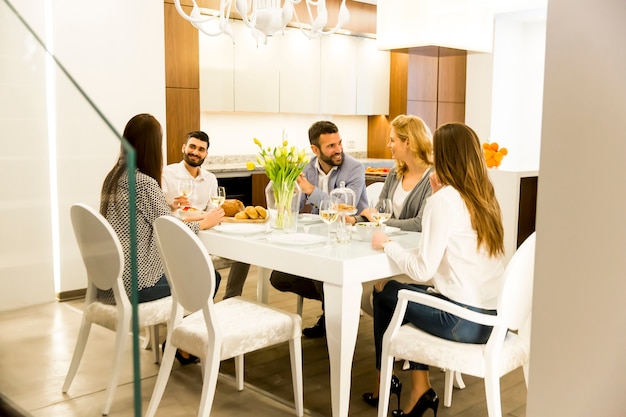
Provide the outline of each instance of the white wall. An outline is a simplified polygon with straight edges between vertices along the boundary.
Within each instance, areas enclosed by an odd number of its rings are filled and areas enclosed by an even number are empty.
[[[253,142],[253,138],[258,138],[264,145],[275,146],[282,141],[283,129],[290,144],[309,151],[308,129],[313,122],[320,120],[331,120],[336,124],[343,141],[345,152],[367,152],[367,116],[302,115],[292,114],[242,113],[222,113],[202,112],[201,117],[201,129],[205,131],[211,139],[210,155],[207,159],[209,163],[212,156],[236,156],[255,155],[259,150]]]
[[[626,357],[626,302],[626,255],[626,135],[623,124],[626,119],[626,49],[623,41],[626,37],[626,3],[622,0],[550,0],[548,10],[541,152],[541,169],[538,198],[536,259],[529,390],[526,415],[534,417],[573,416],[592,416],[620,417],[625,415]]]
[[[127,120],[136,113],[149,112],[164,123],[165,117],[163,26],[163,10],[163,4],[146,0],[130,2],[116,0],[97,5],[98,13],[85,13],[85,7],[65,0],[45,1],[20,0],[12,2],[38,35],[54,48],[57,57],[113,126],[111,130],[58,69],[53,65],[47,66],[43,50],[25,30],[4,3],[0,4],[0,115],[0,129],[3,135],[3,149],[0,158],[0,174],[4,179],[0,186],[0,221],[4,239],[0,247],[0,287],[7,289],[0,294],[0,309],[6,310],[53,300],[56,292],[85,288],[86,280],[69,221],[69,205],[80,201],[97,207],[103,178],[118,157],[119,143],[113,131],[120,134]],[[50,35],[46,34],[46,21]]]

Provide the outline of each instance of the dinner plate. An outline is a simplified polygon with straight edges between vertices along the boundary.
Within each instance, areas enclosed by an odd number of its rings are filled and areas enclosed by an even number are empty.
[[[321,220],[319,216],[320,215],[308,213],[303,213],[305,214],[300,214],[297,221],[305,224],[308,223],[313,223],[322,221]]]
[[[385,224],[385,234],[389,235],[400,232],[401,230],[401,229],[397,227],[387,226]]]
[[[214,230],[225,233],[234,234],[238,234],[242,235],[260,233],[265,232],[267,229],[265,225],[250,223],[222,223],[218,225],[213,227],[213,231]]]
[[[291,234],[274,234],[269,236],[267,240],[271,243],[286,245],[290,245],[303,246],[315,244],[325,242],[327,239],[327,237],[318,235],[311,234],[297,233]]]

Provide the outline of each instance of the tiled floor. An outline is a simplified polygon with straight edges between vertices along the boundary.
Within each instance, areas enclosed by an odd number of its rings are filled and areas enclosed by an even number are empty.
[[[0,348],[0,392],[35,417],[54,416],[99,416],[104,400],[104,391],[109,375],[111,355],[113,347],[113,333],[94,325],[80,368],[68,393],[63,395],[61,388],[72,355],[81,317],[81,301],[59,303],[56,302],[14,311],[0,313],[0,334],[4,335]],[[273,417],[294,416],[293,399],[289,369],[288,350],[286,345],[246,355],[246,389],[239,393],[234,386],[232,377],[234,368],[232,361],[223,361],[211,416],[244,416]],[[330,400],[327,350],[324,339],[303,339],[305,409],[308,416],[330,416]],[[201,390],[201,367],[194,365],[182,367],[176,363],[156,416],[196,416]],[[353,367],[353,380],[350,416],[375,416],[377,412],[360,399],[361,392],[369,390],[375,378],[371,332],[371,317],[364,315],[361,320]],[[487,416],[482,380],[465,376],[467,388],[461,391],[455,390],[452,407],[439,409],[439,417],[458,416]],[[511,417],[525,417],[526,390],[521,369],[502,378],[503,415]],[[129,342],[126,365],[123,370],[110,415],[118,417],[134,417],[131,351]],[[150,398],[159,367],[153,363],[152,352],[143,350],[140,354],[142,415]],[[270,290],[270,303],[295,312],[295,296]],[[320,311],[320,302],[306,301],[303,317],[304,327],[313,324]],[[254,298],[256,274],[253,267],[244,291],[244,297]],[[434,370],[431,377],[433,387],[443,395],[443,373]],[[408,386],[409,376],[400,371],[399,376]],[[221,291],[216,299],[221,300]]]

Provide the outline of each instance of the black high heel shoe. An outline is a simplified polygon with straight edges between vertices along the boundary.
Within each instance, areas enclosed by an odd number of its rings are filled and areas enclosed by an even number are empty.
[[[177,349],[175,355],[176,359],[180,362],[181,365],[186,365],[198,362],[199,358],[193,355],[188,353],[188,357],[184,357],[181,353],[180,349]],[[165,349],[166,341],[164,340],[162,344],[162,353],[164,353]]]
[[[431,388],[423,394],[410,412],[406,415],[401,409],[393,410],[392,413],[392,417],[422,417],[426,410],[432,409],[435,417],[436,417],[439,403],[439,399],[435,391]]]
[[[393,374],[391,380],[390,393],[397,395],[398,406],[398,410],[400,407],[400,399],[402,388],[402,382]],[[361,395],[365,402],[371,406],[377,408],[379,401],[379,397],[374,397],[374,393],[365,393]]]

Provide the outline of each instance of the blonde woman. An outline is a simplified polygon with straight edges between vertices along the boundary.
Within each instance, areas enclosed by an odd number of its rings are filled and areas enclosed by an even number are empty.
[[[391,218],[385,224],[404,230],[421,232],[422,228],[422,215],[426,199],[431,195],[432,189],[428,178],[432,168],[432,135],[427,125],[419,117],[411,115],[398,115],[391,123],[388,146],[395,161],[395,170],[388,175],[379,197],[391,200],[393,209]],[[348,223],[367,221],[374,222],[370,212],[370,208],[366,208],[357,216],[348,219]]]
[[[496,314],[495,310],[503,272],[504,236],[500,208],[488,175],[479,139],[472,129],[461,123],[449,123],[438,128],[433,137],[435,172],[430,177],[433,194],[429,199],[424,210],[421,239],[417,251],[409,252],[380,232],[373,236],[372,247],[383,251],[416,283],[406,284],[393,280],[376,283],[373,299],[376,364],[379,371],[382,339],[390,321],[397,302],[397,294],[400,289],[409,289],[448,299],[468,309],[489,314]],[[485,343],[493,328],[466,321],[448,313],[411,302],[404,317],[406,321],[427,332],[439,337],[464,343]],[[394,410],[393,416],[422,416],[427,409],[432,409],[436,415],[439,399],[429,382],[428,366],[411,362],[412,388],[404,410]],[[378,388],[372,393],[365,393],[363,398],[377,399]],[[431,280],[433,285],[418,284]]]

